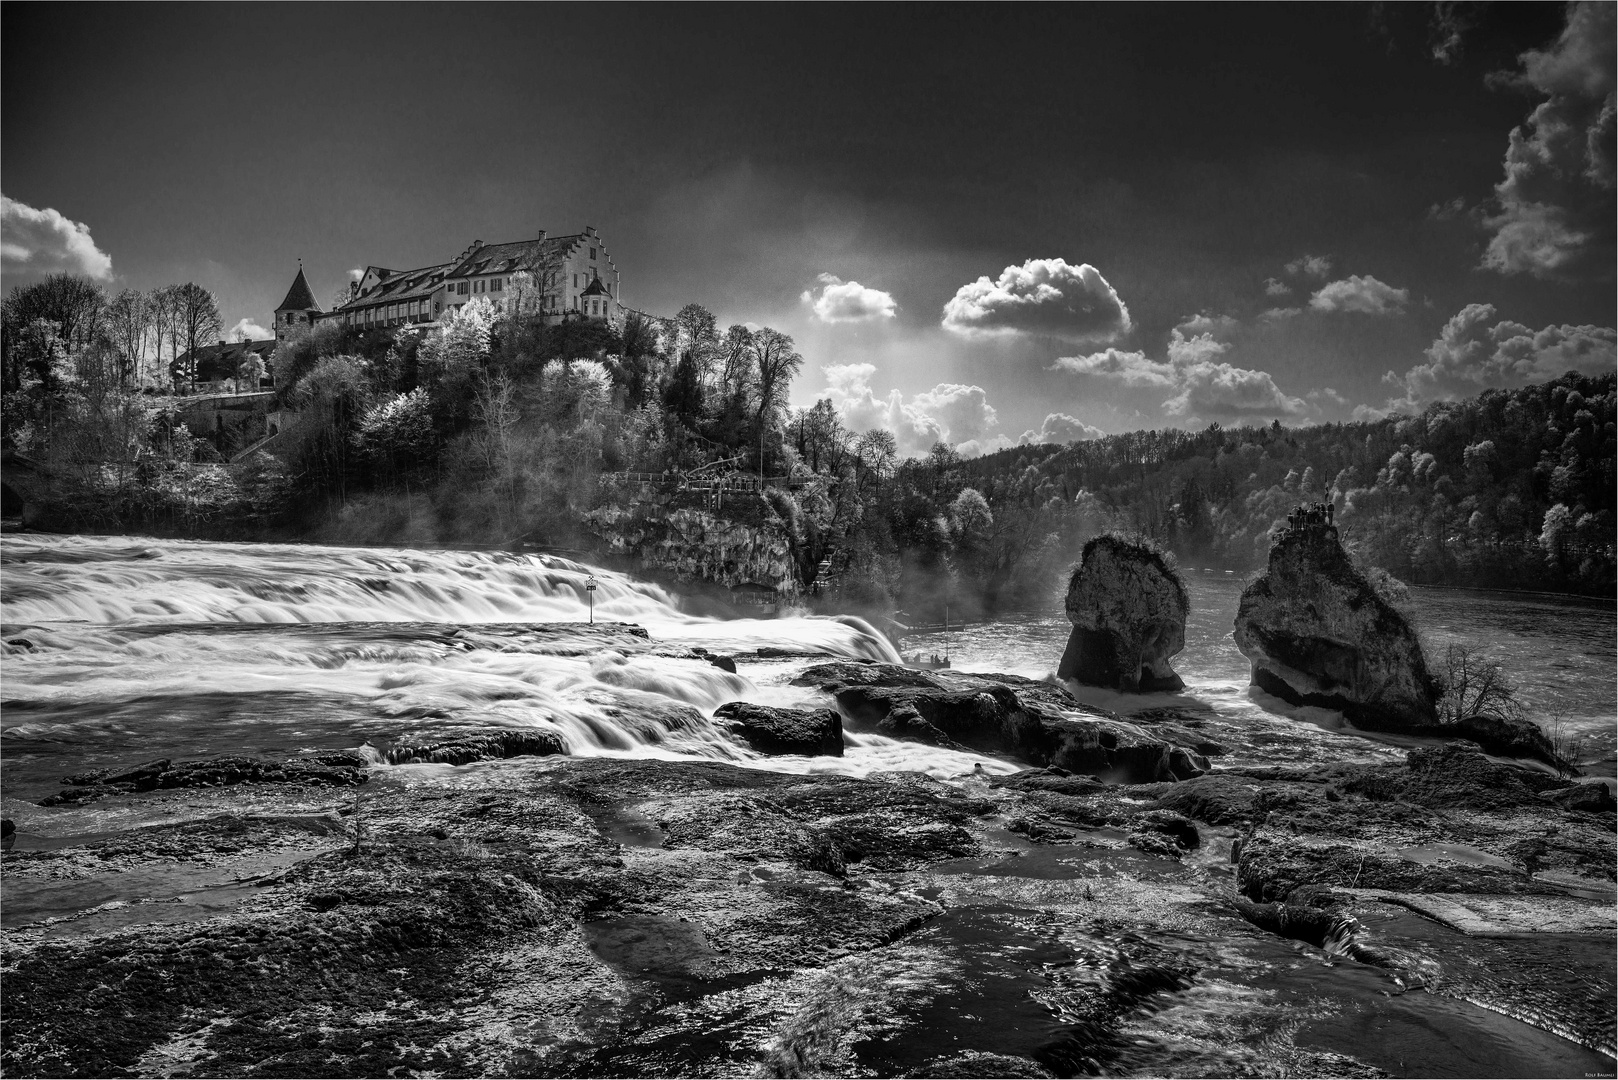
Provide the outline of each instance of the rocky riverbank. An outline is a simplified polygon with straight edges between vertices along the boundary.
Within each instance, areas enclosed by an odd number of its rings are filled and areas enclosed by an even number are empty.
[[[1487,757],[1458,743],[1325,766],[1270,747],[1261,766],[1242,732],[1169,710],[1123,720],[1033,680],[838,662],[805,669],[798,683],[824,691],[837,713],[729,710],[735,740],[826,753],[833,724],[1002,755],[1030,766],[1009,776],[888,773],[861,779],[699,762],[584,758],[457,741],[430,764],[316,764],[344,778],[340,788],[285,767],[166,765],[151,776],[238,777],[226,786],[181,786],[97,776],[95,807],[41,810],[4,854],[3,1066],[7,1075],[917,1075],[1424,1075],[1417,1048],[1362,1035],[1419,1025],[1448,1067],[1520,1075],[1530,1068],[1610,1072],[1613,1049],[1613,805],[1608,790]],[[138,805],[149,826],[43,838],[73,815]]]

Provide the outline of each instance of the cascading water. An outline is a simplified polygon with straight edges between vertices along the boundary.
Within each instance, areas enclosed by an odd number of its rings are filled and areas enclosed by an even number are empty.
[[[0,550],[0,631],[6,641],[4,725],[7,783],[54,780],[66,761],[116,765],[136,756],[279,753],[350,746],[454,729],[547,727],[560,733],[573,755],[693,756],[803,771],[911,768],[948,776],[972,769],[979,757],[851,733],[845,758],[765,759],[723,735],[711,722],[712,711],[727,701],[825,705],[824,696],[786,684],[807,660],[745,661],[762,647],[812,655],[898,661],[893,646],[861,619],[817,617],[723,620],[686,615],[665,590],[625,575],[550,556],[466,551],[363,550],[302,545],[228,544],[122,538],[28,536],[8,539]],[[568,632],[591,617],[586,582],[595,578],[594,621],[645,628],[650,640],[627,631]],[[689,658],[691,646],[742,655],[740,675]]]

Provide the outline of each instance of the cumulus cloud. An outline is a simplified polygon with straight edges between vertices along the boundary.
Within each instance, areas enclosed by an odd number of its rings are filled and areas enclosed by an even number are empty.
[[[364,268],[356,267],[348,270],[348,275],[351,281],[357,282],[363,279],[365,272]]]
[[[1188,335],[1208,334],[1223,340],[1239,329],[1239,321],[1232,316],[1203,312],[1186,319],[1175,328]]]
[[[1435,401],[1468,397],[1487,387],[1514,387],[1559,376],[1571,370],[1592,375],[1613,371],[1618,364],[1618,336],[1613,329],[1588,325],[1549,325],[1537,331],[1519,322],[1496,319],[1496,309],[1490,304],[1469,304],[1451,318],[1425,353],[1426,362],[1415,365],[1402,376],[1389,371],[1383,381],[1403,391],[1381,408],[1362,406],[1355,410],[1356,418],[1375,417],[1394,412],[1416,412]]]
[[[855,281],[845,282],[832,274],[820,274],[817,279],[821,288],[803,291],[801,301],[809,305],[816,318],[825,323],[847,323],[870,322],[893,318],[896,313],[896,304],[890,293],[867,287]]]
[[[1458,196],[1446,203],[1436,203],[1429,207],[1427,214],[1429,218],[1439,221],[1450,221],[1460,216],[1466,209],[1466,202],[1463,196]]]
[[[1172,364],[1150,361],[1143,352],[1109,348],[1103,351],[1083,356],[1061,357],[1054,362],[1053,368],[1075,374],[1096,376],[1115,380],[1130,386],[1147,386],[1166,387],[1174,385],[1175,373]]]
[[[1278,297],[1290,295],[1292,290],[1287,284],[1273,277],[1266,279],[1264,283],[1266,295],[1272,297]]]
[[[979,386],[959,384],[940,384],[907,400],[898,389],[881,398],[870,387],[876,372],[874,364],[825,365],[822,369],[828,385],[821,395],[831,400],[848,429],[859,432],[880,428],[892,432],[901,455],[925,454],[935,442],[963,443],[977,440],[980,453],[986,431],[997,424],[996,410],[988,403],[986,392]]]
[[[273,338],[273,333],[249,318],[244,317],[235,324],[229,332],[228,337],[230,341],[241,341],[264,340]]]
[[[1371,276],[1351,275],[1347,278],[1329,283],[1314,293],[1309,302],[1310,309],[1322,312],[1349,312],[1380,316],[1400,313],[1409,299],[1409,290],[1392,287]]]
[[[1066,444],[1074,442],[1102,438],[1105,433],[1100,429],[1069,415],[1061,413],[1051,413],[1045,417],[1040,429],[1025,431],[1019,441],[1020,444]]]
[[[98,248],[86,224],[72,221],[53,208],[37,209],[0,193],[0,269],[9,274],[44,274],[66,272],[105,281],[112,277],[112,264],[110,256]]]
[[[1020,266],[1007,266],[996,281],[982,276],[975,282],[960,287],[943,309],[942,326],[961,334],[1035,333],[1076,341],[1111,342],[1128,332],[1132,326],[1128,310],[1119,295],[1095,267],[1088,264],[1071,265],[1058,258],[1029,260]]]
[[[1285,267],[1288,273],[1297,276],[1323,278],[1329,275],[1333,266],[1333,262],[1331,256],[1319,256],[1305,254],[1287,263]]]
[[[1113,348],[1087,356],[1059,358],[1052,367],[1072,373],[1114,380],[1130,386],[1170,389],[1175,392],[1161,404],[1165,415],[1190,422],[1214,419],[1253,420],[1300,417],[1310,410],[1303,399],[1284,394],[1267,372],[1237,367],[1220,358],[1232,347],[1207,333],[1188,336],[1178,327],[1170,333],[1166,362],[1152,361],[1142,352],[1125,352]]]
[[[1262,320],[1271,323],[1290,319],[1302,314],[1302,309],[1297,307],[1277,307],[1266,310],[1258,317]]]
[[[1003,434],[984,439],[974,439],[956,444],[954,448],[960,457],[968,459],[1010,448],[1019,444]]]
[[[1498,210],[1484,220],[1492,234],[1482,260],[1484,267],[1508,274],[1525,272],[1541,278],[1569,276],[1589,265],[1610,273],[1614,229],[1615,5],[1600,1],[1572,4],[1563,32],[1551,47],[1521,54],[1522,71],[1493,80],[1547,96],[1510,135],[1504,161],[1504,176],[1494,189]]]

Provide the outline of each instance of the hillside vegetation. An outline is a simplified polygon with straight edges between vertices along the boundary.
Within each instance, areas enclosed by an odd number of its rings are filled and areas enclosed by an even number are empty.
[[[1147,536],[1188,564],[1244,571],[1262,565],[1273,531],[1297,502],[1333,501],[1346,544],[1361,558],[1413,583],[1614,592],[1614,375],[1580,376],[1431,407],[1419,416],[1309,427],[1139,431],[1065,446],[1025,446],[966,461],[942,443],[922,458],[900,461],[887,431],[849,432],[829,400],[794,412],[786,400],[803,360],[786,334],[737,326],[722,331],[708,311],[691,304],[669,321],[632,316],[620,331],[592,322],[550,323],[536,311],[502,311],[476,300],[428,332],[351,331],[330,323],[277,349],[270,364],[287,428],[241,462],[227,431],[205,439],[185,430],[180,402],[129,360],[106,312],[74,287],[72,311],[54,312],[47,298],[16,289],[4,304],[3,442],[42,527],[200,536],[426,544],[533,544],[594,551],[602,546],[602,525],[653,487],[661,494],[641,516],[690,509],[766,532],[788,551],[796,585],[828,608],[936,616],[948,602],[959,616],[1049,604],[1086,539],[1111,528]]]

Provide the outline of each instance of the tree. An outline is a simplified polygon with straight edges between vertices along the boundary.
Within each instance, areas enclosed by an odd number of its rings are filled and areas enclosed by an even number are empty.
[[[146,344],[152,330],[151,302],[147,294],[135,290],[124,289],[108,304],[106,315],[107,331],[119,357],[122,383],[138,382],[146,353]]]
[[[176,287],[174,296],[176,319],[180,339],[184,344],[187,358],[183,371],[179,372],[188,381],[194,381],[197,373],[197,356],[199,348],[218,339],[223,327],[221,314],[213,294],[199,285],[189,282]]]
[[[795,351],[792,338],[766,326],[752,335],[754,365],[758,383],[755,428],[758,432],[766,431],[783,405],[792,379],[801,369],[804,362],[803,357]]]
[[[256,352],[250,352],[240,363],[236,372],[237,380],[236,387],[240,394],[244,381],[251,390],[258,390],[266,371],[265,360]]]
[[[6,392],[20,389],[25,373],[44,384],[52,384],[56,356],[64,357],[96,340],[101,331],[106,300],[100,288],[88,279],[68,274],[54,274],[35,284],[14,288],[0,307],[0,358],[5,372],[0,382]]]
[[[163,359],[164,345],[168,345],[168,357],[171,364],[180,355],[179,286],[168,285],[156,288],[148,295],[148,309],[152,323],[155,359],[159,365]]]

